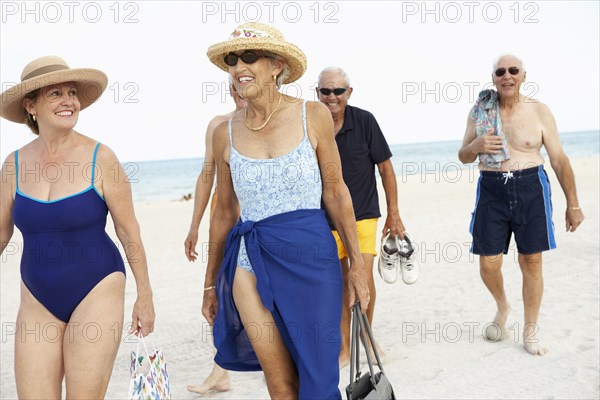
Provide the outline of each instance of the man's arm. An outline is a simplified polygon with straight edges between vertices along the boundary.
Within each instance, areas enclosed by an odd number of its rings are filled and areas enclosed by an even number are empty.
[[[576,190],[574,174],[570,164],[570,162],[561,145],[556,123],[551,111],[545,104],[539,103],[537,111],[543,126],[542,139],[550,160],[551,165],[556,174],[566,198],[567,208],[565,218],[567,231],[574,232],[583,221],[584,216],[580,208]]]
[[[459,160],[464,164],[470,163],[475,161],[479,153],[496,154],[500,153],[503,147],[501,137],[495,135],[493,130],[488,131],[488,133],[479,137],[476,137],[475,126],[475,122],[469,114],[467,125],[461,148],[458,153]]]
[[[392,236],[393,235],[399,236],[403,240],[405,228],[399,213],[398,205],[397,182],[391,159],[389,159],[378,164],[377,165],[382,181],[386,197],[387,211],[387,215],[385,224],[383,228],[383,234],[385,235],[389,230]]]

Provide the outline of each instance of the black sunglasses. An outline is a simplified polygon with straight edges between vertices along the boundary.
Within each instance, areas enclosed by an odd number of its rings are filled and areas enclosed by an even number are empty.
[[[317,91],[321,93],[321,94],[325,96],[329,96],[332,92],[335,96],[338,96],[344,93],[349,89],[347,88],[336,88],[332,89],[326,88],[317,88]]]
[[[240,55],[234,54],[236,53],[231,52],[224,57],[224,62],[229,66],[235,66],[240,58],[244,63],[248,64],[252,64],[256,62],[260,58],[270,58],[270,56],[257,54],[257,53],[253,51],[247,50]]]
[[[501,67],[502,68],[498,68],[495,72],[496,77],[500,77],[504,76],[507,70],[507,68]],[[508,72],[512,75],[514,76],[518,74],[520,71],[521,70],[517,67],[516,67],[513,66],[508,68]]]

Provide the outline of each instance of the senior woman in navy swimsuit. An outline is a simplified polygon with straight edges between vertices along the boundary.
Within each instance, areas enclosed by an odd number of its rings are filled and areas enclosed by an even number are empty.
[[[213,151],[217,166],[218,186],[218,204],[210,224],[210,241],[220,249],[210,254],[205,279],[203,314],[212,324],[217,353],[215,360],[222,368],[241,371],[263,370],[270,396],[276,399],[340,399],[338,358],[340,349],[340,326],[342,306],[349,308],[356,299],[364,312],[370,300],[362,258],[360,254],[352,204],[342,176],[339,155],[334,139],[331,115],[323,104],[290,97],[278,92],[279,85],[300,79],[306,68],[306,57],[298,47],[286,41],[279,31],[265,24],[249,23],[236,28],[228,41],[211,46],[208,51],[209,60],[230,74],[237,91],[249,104],[215,129],[213,140]],[[351,264],[348,280],[350,303],[342,305],[342,279],[335,242],[320,206],[322,197],[344,243],[349,249]]]
[[[62,380],[66,380],[66,397],[96,399],[104,398],[120,342],[124,313],[125,267],[118,249],[105,232],[107,213],[111,213],[117,235],[124,248],[136,280],[137,296],[132,315],[131,333],[140,329],[145,336],[153,331],[155,316],[145,254],[133,208],[130,185],[114,153],[106,146],[74,130],[80,111],[95,102],[107,85],[107,75],[95,69],[71,69],[60,57],[48,56],[34,60],[24,68],[20,83],[2,93],[1,116],[7,120],[28,125],[37,138],[8,156],[3,166],[0,199],[0,250],[4,251],[13,234],[15,224],[21,231],[24,243],[21,264],[21,301],[17,317],[17,329],[15,337],[15,370],[18,398],[62,398]],[[49,325],[58,331],[52,338],[30,334]]]

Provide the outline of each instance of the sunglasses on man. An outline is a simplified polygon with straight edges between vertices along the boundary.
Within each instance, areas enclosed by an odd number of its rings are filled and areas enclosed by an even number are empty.
[[[317,88],[316,90],[325,96],[329,96],[332,92],[335,96],[338,96],[344,93],[349,89],[347,88],[336,88],[332,89],[326,88]]]
[[[236,53],[231,52],[224,56],[224,60],[225,64],[232,67],[236,65],[239,58],[246,64],[252,64],[256,62],[260,58],[271,58],[267,55],[262,55],[257,53],[253,51],[247,50],[240,55],[234,54]]]
[[[514,67],[509,67],[508,69],[503,67],[496,69],[495,74],[497,77],[501,77],[505,75],[506,71],[508,70],[509,74],[513,76],[517,75],[520,71],[521,70],[517,67],[516,67],[512,66]]]

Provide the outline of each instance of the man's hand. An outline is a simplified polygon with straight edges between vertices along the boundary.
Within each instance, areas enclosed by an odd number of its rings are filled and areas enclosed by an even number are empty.
[[[400,240],[404,240],[404,234],[405,230],[406,230],[398,212],[388,212],[384,226],[382,232],[384,236],[390,231],[390,236],[399,236]]]
[[[580,208],[576,208],[568,207],[566,211],[566,232],[575,232],[576,230],[583,221],[585,217],[584,216]]]
[[[484,135],[478,137],[471,142],[471,147],[473,151],[477,153],[494,154],[499,154],[503,148],[502,137],[494,134],[494,129],[492,128]]]

